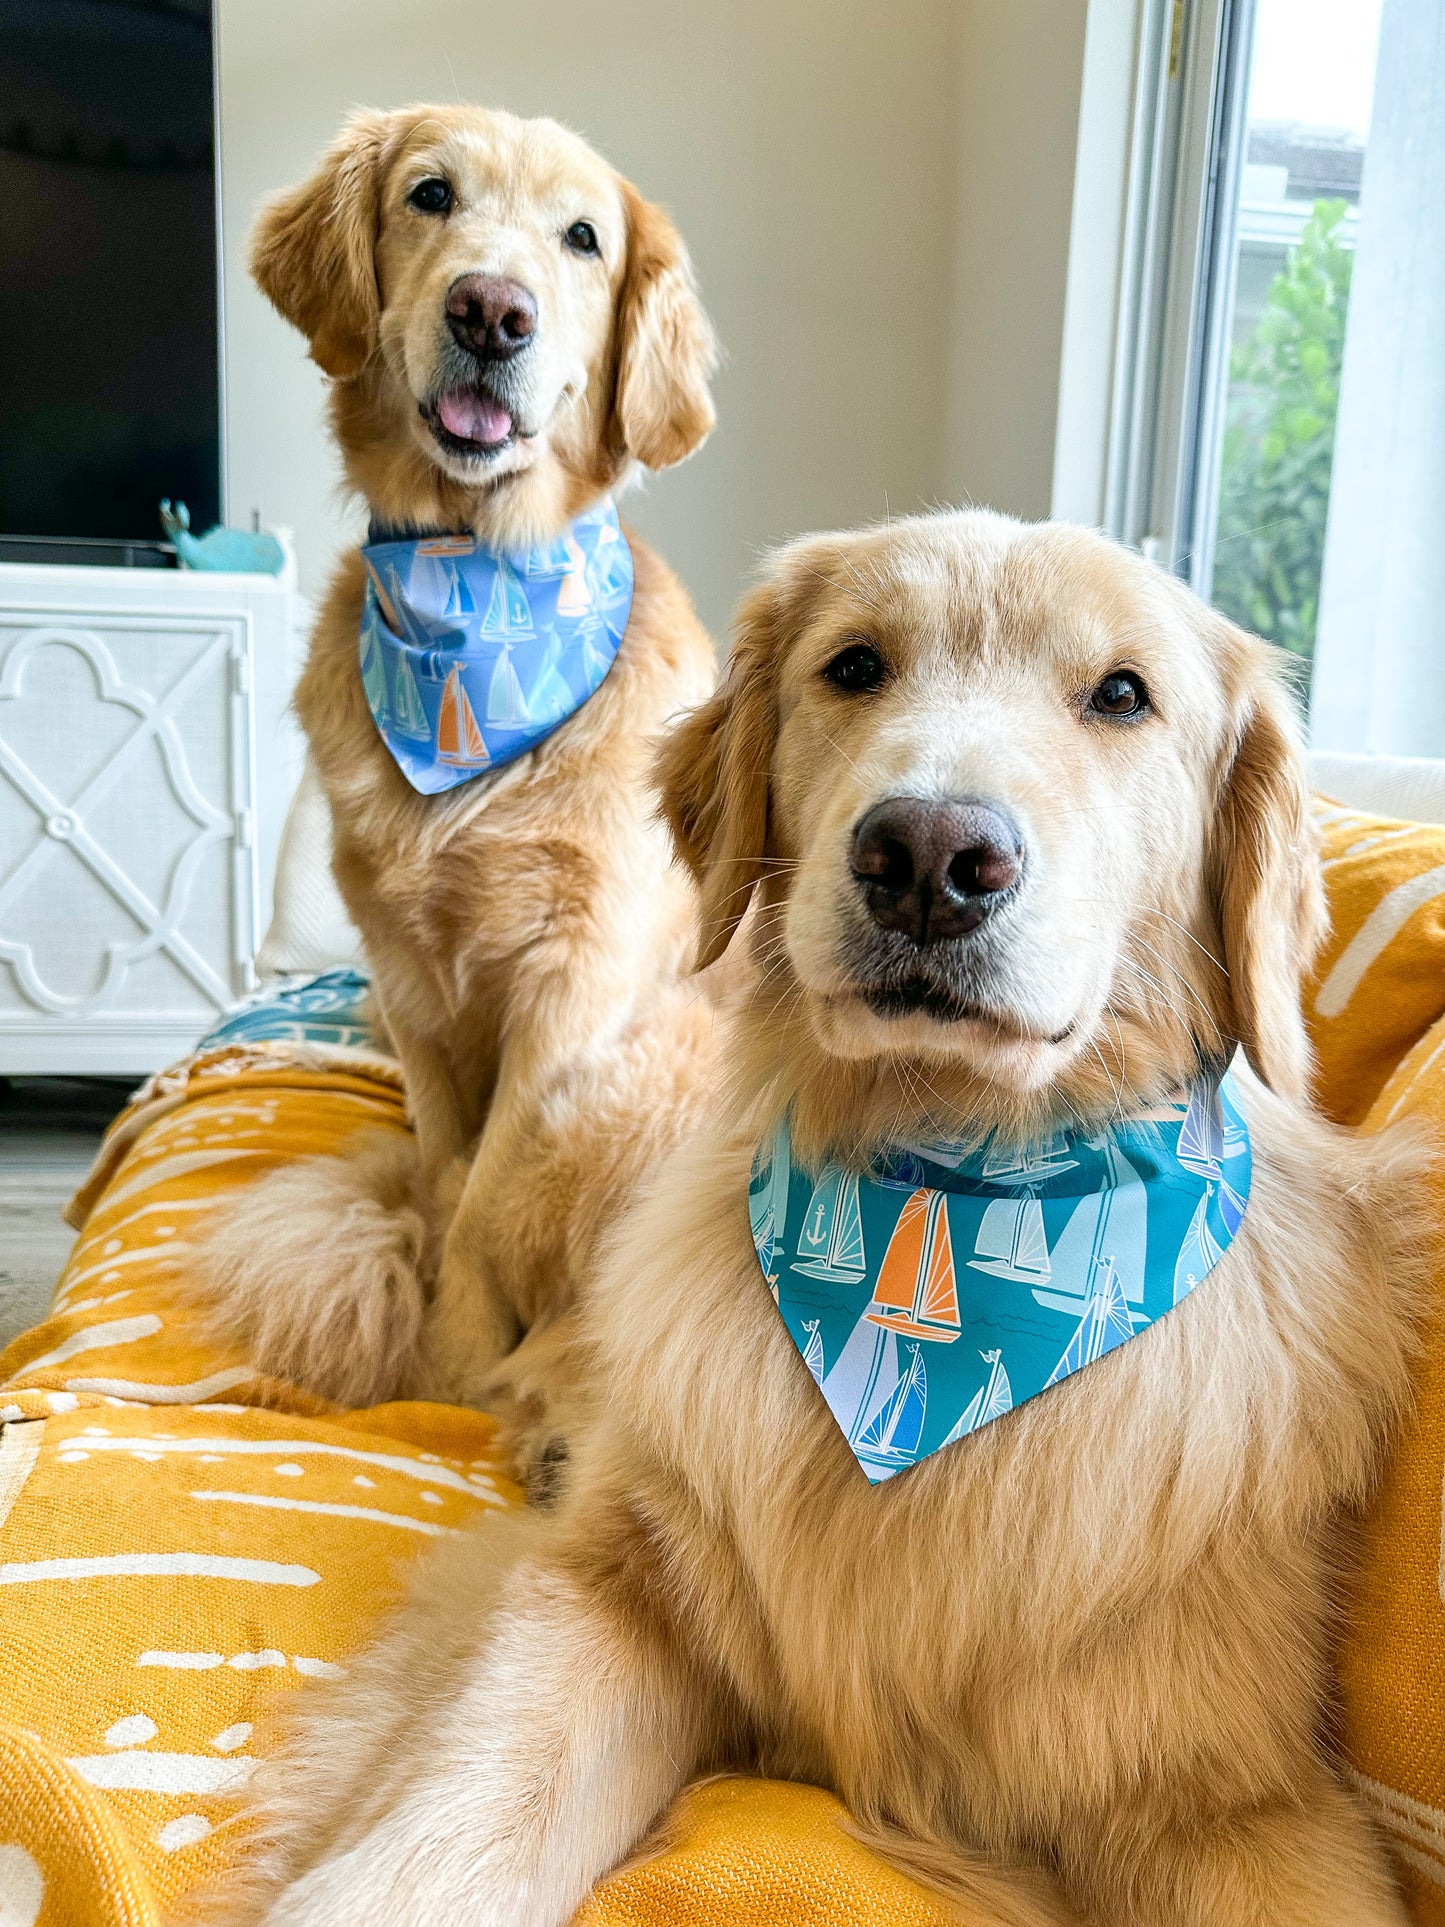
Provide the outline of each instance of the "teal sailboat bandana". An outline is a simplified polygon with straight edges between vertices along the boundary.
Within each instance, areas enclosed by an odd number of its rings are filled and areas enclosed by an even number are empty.
[[[1147,1328],[1202,1282],[1230,1245],[1247,1207],[1251,1166],[1249,1139],[1230,1074],[1201,1077],[1176,1101],[1097,1133],[1063,1132],[1023,1151],[926,1141],[890,1147],[861,1175],[833,1164],[813,1172],[793,1163],[787,1117],[754,1159],[749,1194],[751,1227],[762,1271],[788,1331],[868,1479],[877,1484],[1069,1377]]]
[[[542,741],[593,696],[611,668],[626,629],[633,594],[633,562],[611,499],[580,516],[554,543],[523,552],[494,551],[469,535],[373,540],[361,549],[367,577],[360,631],[360,665],[366,696],[379,732],[409,783],[422,794],[435,794],[510,762]]]

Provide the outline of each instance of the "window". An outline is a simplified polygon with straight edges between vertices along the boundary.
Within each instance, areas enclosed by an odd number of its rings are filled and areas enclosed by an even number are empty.
[[[1230,617],[1311,661],[1314,648],[1345,334],[1379,31],[1380,0],[1257,0],[1239,162],[1228,174],[1231,203],[1220,224],[1226,250],[1216,343],[1209,346],[1211,377],[1201,394],[1195,531],[1202,589]]]
[[[1445,653],[1440,628],[1439,540],[1410,535],[1412,518],[1445,525],[1445,280],[1437,212],[1445,171],[1445,9],[1438,0],[1139,0],[1139,83],[1134,106],[1105,503],[1108,526],[1173,568],[1233,618],[1313,663],[1316,741],[1323,726],[1331,745],[1445,755]]]

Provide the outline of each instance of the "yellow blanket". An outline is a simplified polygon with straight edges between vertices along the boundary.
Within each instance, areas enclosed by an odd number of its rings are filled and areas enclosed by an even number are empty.
[[[225,1823],[291,1691],[336,1673],[397,1596],[410,1560],[433,1538],[469,1525],[519,1498],[491,1451],[491,1422],[482,1415],[418,1402],[344,1413],[206,1343],[180,1289],[190,1239],[225,1197],[288,1158],[336,1149],[355,1132],[406,1128],[394,1064],[255,1045],[209,1053],[154,1083],[114,1129],[76,1215],[89,1212],[47,1320],[0,1357],[0,1918],[43,1927],[154,1927],[182,1896],[215,1880],[242,1845]],[[771,1927],[867,1918],[931,1927],[947,1918],[932,1900],[839,1831],[840,1808],[818,1790],[729,1781],[697,1789],[676,1817],[670,1854],[617,1879],[583,1911],[590,1926]]]
[[[406,1128],[396,1065],[365,1050],[243,1043],[211,1051],[152,1082],[114,1129],[74,1212],[83,1227],[46,1322],[0,1356],[0,1915],[6,1927],[154,1927],[182,1898],[216,1879],[243,1846],[226,1822],[291,1693],[342,1668],[399,1592],[409,1560],[432,1538],[481,1521],[518,1498],[494,1455],[488,1419],[418,1402],[344,1413],[205,1341],[179,1289],[189,1241],[220,1201],[287,1158],[336,1149],[356,1131]],[[1445,1467],[1445,1335],[1424,1363],[1420,1413],[1372,1514],[1342,1673],[1355,1781],[1392,1840],[1419,1924],[1445,1927],[1445,1616],[1441,1593],[1441,1480]],[[1445,833],[1329,811],[1324,825],[1336,931],[1309,999],[1327,1110],[1372,1125],[1413,1110],[1445,1121]],[[578,1917],[589,1927],[823,1927],[850,1920],[937,1927],[949,1916],[922,1890],[878,1861],[843,1832],[838,1804],[816,1789],[728,1779],[693,1790],[673,1817],[669,1852],[602,1887]]]

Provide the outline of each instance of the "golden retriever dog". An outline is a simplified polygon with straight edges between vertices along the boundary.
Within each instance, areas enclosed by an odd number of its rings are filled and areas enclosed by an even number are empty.
[[[213,1232],[202,1254],[203,1286],[220,1324],[247,1343],[258,1366],[355,1405],[409,1390],[470,1399],[524,1329],[564,1308],[603,1217],[679,1125],[693,1059],[707,1050],[707,1000],[678,987],[696,936],[694,887],[675,865],[647,783],[651,746],[669,717],[707,695],[716,679],[714,652],[674,574],[633,534],[634,595],[622,648],[597,692],[536,750],[436,795],[418,794],[384,744],[367,703],[357,653],[366,577],[358,551],[343,556],[321,609],[295,703],[333,813],[335,877],[365,945],[382,1014],[404,1068],[418,1151],[372,1142],[349,1158],[308,1160],[257,1186]],[[576,136],[553,123],[471,108],[430,106],[353,116],[312,177],[263,208],[252,243],[252,273],[329,378],[329,415],[349,483],[387,530],[469,532],[504,550],[551,542],[639,468],[663,469],[695,451],[712,426],[713,341],[683,245],[670,221]],[[425,1304],[447,1220],[434,1305]]]
[[[702,890],[710,955],[756,897],[750,936],[761,972],[709,1111],[617,1228],[581,1308],[606,1400],[574,1447],[573,1480],[559,1509],[482,1527],[424,1569],[412,1602],[258,1783],[269,1843],[239,1917],[277,1927],[559,1927],[600,1877],[635,1849],[690,1777],[734,1766],[819,1782],[842,1795],[864,1835],[948,1898],[967,1927],[1402,1927],[1382,1848],[1322,1751],[1337,1515],[1365,1494],[1402,1401],[1425,1243],[1418,1199],[1428,1153],[1411,1135],[1354,1136],[1311,1114],[1299,984],[1322,928],[1322,897],[1292,716],[1269,653],[1152,566],[1091,533],[970,511],[785,548],[744,606],[725,685],[669,738],[661,764],[668,819]],[[1145,1332],[877,1487],[865,1479],[764,1284],[749,1222],[749,1161],[786,1112],[800,1157],[859,1166],[883,1146],[923,1139],[1034,1146],[1062,1125],[1091,1130],[1150,1108],[1234,1045],[1254,1167],[1246,1215],[1218,1265]],[[881,875],[864,831],[883,809],[898,849]]]

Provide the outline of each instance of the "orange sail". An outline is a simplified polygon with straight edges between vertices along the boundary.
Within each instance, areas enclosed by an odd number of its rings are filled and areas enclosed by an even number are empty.
[[[920,1189],[911,1194],[900,1215],[881,1266],[873,1298],[864,1315],[871,1323],[911,1337],[951,1343],[961,1330],[946,1199],[942,1192]]]
[[[933,1244],[920,1298],[918,1314],[923,1320],[960,1329],[959,1312],[953,1261],[949,1221],[946,1208],[940,1208],[935,1220]]]
[[[449,674],[442,694],[437,731],[437,752],[440,762],[462,767],[483,767],[491,761],[457,668],[453,666]]]
[[[925,1241],[930,1194],[926,1188],[914,1191],[905,1204],[883,1258],[872,1305],[886,1311],[911,1313]]]

